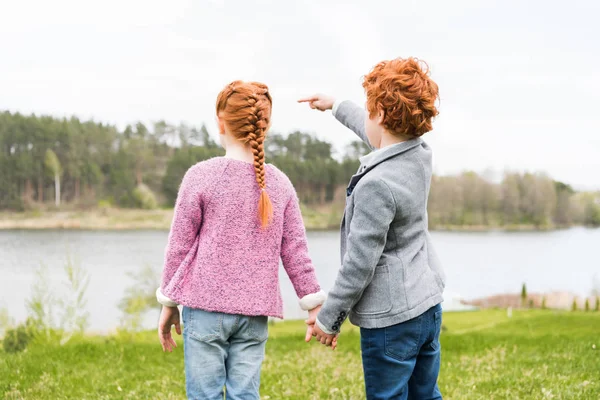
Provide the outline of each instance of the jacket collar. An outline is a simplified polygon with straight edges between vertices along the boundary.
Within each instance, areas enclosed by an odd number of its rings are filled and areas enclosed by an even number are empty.
[[[347,196],[351,195],[355,187],[360,180],[364,176],[373,168],[379,164],[387,160],[405,152],[422,144],[423,140],[421,138],[418,138],[392,145],[375,151],[367,155],[360,158],[361,164],[360,170],[357,174],[353,175],[347,188]]]

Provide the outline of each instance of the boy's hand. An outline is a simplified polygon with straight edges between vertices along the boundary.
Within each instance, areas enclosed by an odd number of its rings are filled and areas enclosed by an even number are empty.
[[[172,352],[173,348],[177,347],[176,343],[171,335],[172,324],[176,326],[175,327],[177,334],[181,335],[181,330],[179,309],[176,307],[171,307],[163,306],[159,319],[158,334],[163,350],[164,351]]]
[[[305,340],[306,342],[310,342],[313,336],[315,336],[319,342],[328,346],[332,347],[332,350],[336,350],[338,335],[327,335],[320,329],[316,323],[317,315],[320,310],[321,306],[319,306],[314,309],[309,311],[309,318],[305,322],[307,325],[307,330]],[[327,339],[328,338],[331,339],[328,344]],[[323,340],[323,336],[328,337]]]
[[[316,109],[322,111],[331,110],[335,102],[335,98],[334,97],[322,94],[315,94],[315,95],[298,100],[299,103],[307,102],[312,109]]]
[[[333,334],[327,334],[322,331],[315,322],[312,329],[313,330],[312,335],[316,337],[317,341],[318,341],[328,347],[332,347],[334,351],[337,346],[337,336],[339,335]]]

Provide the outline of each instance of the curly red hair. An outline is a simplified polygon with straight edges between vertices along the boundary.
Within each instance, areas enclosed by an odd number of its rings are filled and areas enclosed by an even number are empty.
[[[367,98],[366,108],[372,119],[381,109],[384,113],[382,125],[391,134],[412,138],[419,137],[432,129],[432,118],[439,114],[435,105],[438,94],[438,85],[430,78],[428,64],[413,57],[405,59],[399,58],[383,61],[374,66],[372,70],[364,78],[363,85]]]

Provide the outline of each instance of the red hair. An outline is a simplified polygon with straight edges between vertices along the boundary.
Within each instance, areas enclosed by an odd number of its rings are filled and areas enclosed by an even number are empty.
[[[252,82],[234,81],[225,87],[218,95],[216,105],[216,111],[219,118],[223,120],[229,131],[239,140],[251,146],[254,157],[254,165],[257,183],[261,192],[258,205],[258,216],[263,228],[268,227],[273,215],[273,206],[266,191],[264,142],[270,123],[272,103],[272,99],[268,91],[268,87],[262,83]]]
[[[439,95],[437,84],[429,77],[429,69],[426,63],[413,57],[406,59],[399,58],[380,62],[364,77],[363,85],[367,98],[367,110],[372,119],[381,110],[384,114],[382,126],[389,132],[396,135],[412,138],[419,137],[432,129],[432,118],[439,114],[434,104]]]

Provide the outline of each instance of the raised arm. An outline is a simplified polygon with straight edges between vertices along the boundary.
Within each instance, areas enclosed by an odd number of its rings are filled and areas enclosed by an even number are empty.
[[[370,143],[366,134],[365,127],[365,117],[366,113],[364,109],[360,107],[351,101],[345,100],[347,101],[335,102],[332,111],[333,116],[340,122],[355,133],[360,139],[372,149],[374,148]]]
[[[366,134],[365,127],[365,110],[350,101],[336,101],[333,97],[321,94],[315,94],[315,95],[298,100],[301,103],[307,102],[311,108],[321,111],[332,110],[332,113],[336,119],[351,130],[364,142],[372,149],[374,149],[370,143]]]

